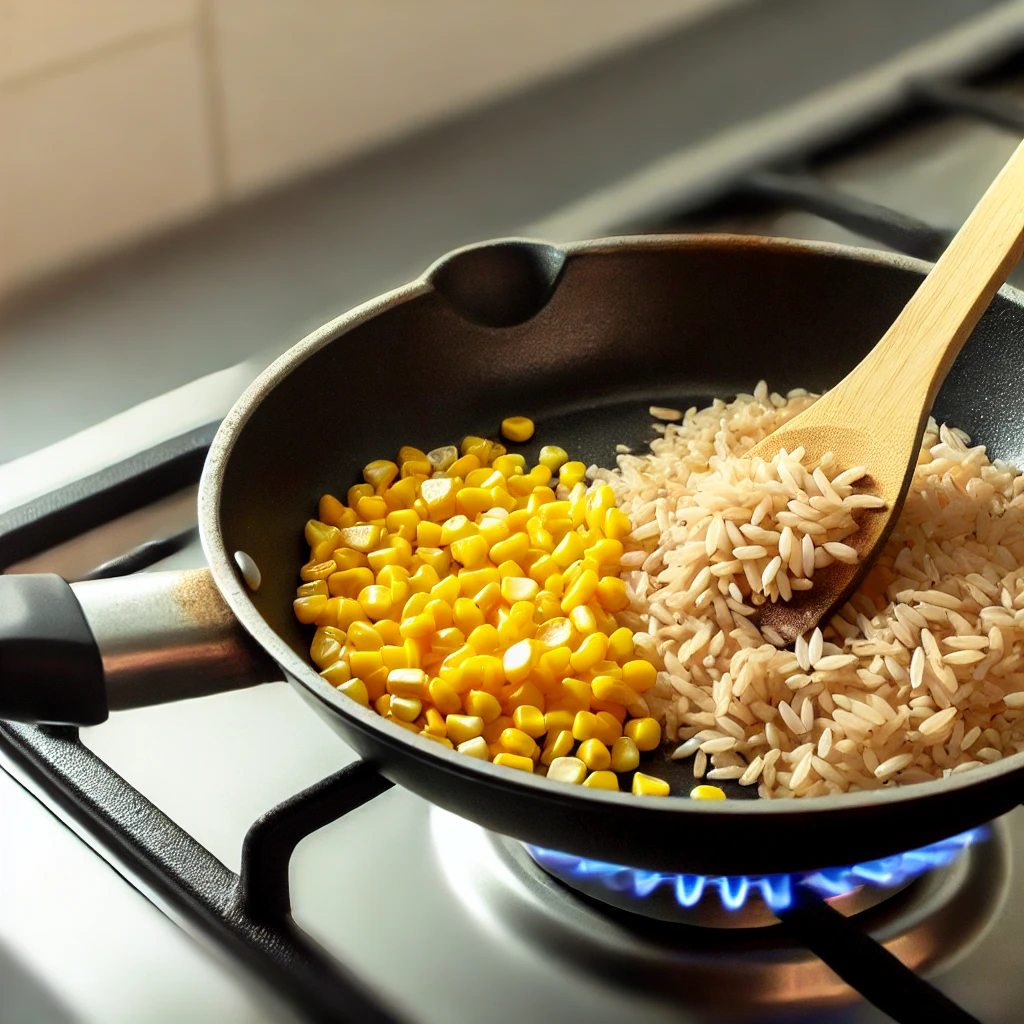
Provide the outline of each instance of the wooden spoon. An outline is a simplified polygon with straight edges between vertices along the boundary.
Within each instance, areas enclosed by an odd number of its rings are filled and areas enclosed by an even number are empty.
[[[854,370],[824,396],[754,447],[748,455],[770,460],[783,448],[792,451],[802,445],[811,460],[833,451],[841,468],[866,465],[869,474],[858,485],[885,499],[886,508],[858,513],[859,531],[845,541],[860,554],[857,566],[837,562],[815,574],[812,590],[795,592],[791,601],[763,605],[758,624],[774,629],[787,644],[829,617],[852,595],[886,540],[902,509],[931,407],[939,389],[958,353],[999,287],[1024,253],[1024,142],[1016,150],[923,282],[877,345]]]

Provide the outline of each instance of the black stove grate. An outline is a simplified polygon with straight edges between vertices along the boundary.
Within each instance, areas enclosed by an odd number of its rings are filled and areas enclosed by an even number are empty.
[[[364,762],[350,766],[271,810],[250,828],[243,846],[241,873],[234,874],[81,743],[76,729],[0,724],[0,752],[21,781],[142,891],[189,928],[214,941],[295,1010],[312,1021],[394,1021],[399,1018],[345,968],[300,931],[291,918],[288,879],[290,854],[302,838],[387,790],[392,784]],[[0,570],[196,482],[217,425],[210,424],[0,516]],[[898,1021],[969,1021],[973,1019],[848,920],[810,894],[782,916],[785,927],[867,999]],[[808,168],[817,152],[810,144],[785,167],[767,166],[742,180],[729,198],[732,202],[769,204],[814,213],[907,254],[934,260],[951,236],[949,230],[839,192],[821,183]],[[979,118],[1013,131],[1024,132],[1024,107],[1001,94],[947,80],[908,83],[904,108],[923,117],[936,110]],[[143,545],[92,571],[91,577],[119,575],[143,569],[188,543],[192,530]],[[684,223],[701,212],[682,203],[668,223]]]

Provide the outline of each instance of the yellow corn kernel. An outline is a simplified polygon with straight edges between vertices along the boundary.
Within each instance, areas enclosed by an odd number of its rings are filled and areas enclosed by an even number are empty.
[[[639,796],[667,796],[671,792],[669,783],[661,779],[637,771],[633,777],[632,790],[633,794]],[[717,787],[698,787],[712,789]]]
[[[383,486],[387,488],[398,475],[399,467],[395,463],[388,460],[375,460],[365,465],[363,471],[364,481],[375,489]]]
[[[539,594],[540,587],[535,580],[519,576],[517,577],[508,577],[501,580],[500,591],[502,598],[510,604],[522,601],[531,601]]]
[[[582,637],[587,638],[598,630],[598,623],[597,618],[592,609],[587,605],[579,605],[570,611],[569,618],[573,626]],[[607,647],[605,643],[599,660],[603,659]]]
[[[630,720],[625,725],[625,735],[631,738],[641,752],[646,752],[656,749],[661,741],[661,728],[657,720],[651,717],[644,717]]]
[[[595,711],[596,719],[594,730],[594,737],[600,740],[607,746],[611,748],[615,741],[623,735],[623,726],[621,722],[614,714],[604,710]]]
[[[448,714],[445,719],[446,728],[448,737],[457,745],[475,737],[481,736],[485,724],[482,718],[473,715],[459,714]]]
[[[427,563],[419,566],[409,578],[409,584],[414,594],[420,593],[427,594],[440,582],[440,578],[436,569]]]
[[[428,697],[438,711],[444,715],[456,714],[460,712],[463,705],[461,699],[448,682],[440,678],[432,678],[428,685]]]
[[[465,741],[456,747],[459,753],[482,760],[490,760],[491,756],[487,742],[481,735]]]
[[[538,514],[545,525],[550,529],[551,522],[563,519],[568,519],[571,515],[571,503],[566,500],[553,500],[545,503],[538,508]]]
[[[572,531],[564,535],[552,552],[552,557],[561,570],[565,569],[584,556],[584,542],[578,533]]]
[[[354,508],[356,504],[361,497],[369,497],[375,495],[375,489],[373,485],[364,482],[353,486],[348,489],[346,498],[348,505]]]
[[[355,506],[355,510],[360,520],[364,522],[368,522],[385,518],[388,512],[388,507],[384,498],[376,495],[360,497]]]
[[[479,524],[480,535],[487,543],[490,550],[496,545],[502,543],[510,538],[510,532],[504,520],[488,514],[482,518]],[[508,559],[496,559],[492,553],[490,560],[500,562]]]
[[[311,582],[324,581],[331,575],[337,571],[337,566],[333,558],[317,562],[312,561],[305,564],[300,571],[300,578],[305,582]]]
[[[525,458],[519,454],[505,454],[492,459],[491,466],[507,478],[516,475],[525,474],[526,464]]]
[[[338,690],[364,707],[369,707],[370,702],[366,685],[363,681],[357,678],[350,678],[339,683],[334,684]]]
[[[402,551],[389,545],[367,554],[369,568],[376,577],[387,567],[398,566],[409,561],[408,555],[403,558]],[[401,538],[394,538],[400,541]]]
[[[568,618],[556,617],[544,622],[538,629],[535,635],[535,640],[544,647],[550,650],[561,647],[574,647],[578,639],[578,635]]]
[[[341,629],[347,631],[353,622],[366,622],[367,618],[361,607],[355,599],[336,599],[338,603],[336,614],[336,625]]]
[[[390,645],[384,645],[380,648],[380,652],[384,666],[389,672],[395,669],[403,669],[415,667],[409,664],[409,656],[404,646]]]
[[[603,570],[618,569],[624,550],[621,541],[604,538],[600,538],[587,548],[587,557],[598,564]]]
[[[436,522],[446,520],[455,513],[458,480],[451,478],[433,478],[423,481],[419,488],[420,496],[426,508],[430,519]]]
[[[467,435],[463,439],[460,445],[460,452],[464,457],[467,453],[479,451],[484,452],[484,456],[480,456],[482,462],[491,449],[491,442],[483,437],[472,435]]]
[[[611,769],[616,772],[624,772],[633,771],[639,766],[639,751],[632,739],[627,736],[621,736],[614,741],[611,750]]]
[[[575,744],[570,730],[560,730],[556,732],[549,732],[540,759],[542,763],[549,766],[558,758],[562,758],[570,755]]]
[[[477,627],[484,624],[485,618],[483,613],[470,598],[458,597],[452,607],[453,623],[463,634],[468,635]]]
[[[479,527],[469,518],[461,513],[448,518],[442,525],[441,546],[449,545],[458,540],[479,534]]]
[[[299,622],[305,624],[313,624],[326,608],[328,599],[325,595],[313,595],[313,596],[297,598],[293,602],[294,613]]]
[[[574,716],[572,727],[572,733],[574,738],[579,741],[585,741],[595,737],[597,732],[597,718],[595,714],[587,710],[581,710]]]
[[[431,477],[434,469],[428,460],[423,460],[411,460],[404,463],[401,468],[400,474],[403,479],[407,478],[421,480]]]
[[[335,496],[328,494],[324,494],[320,499],[318,506],[318,520],[333,526],[339,526],[338,519],[342,517],[346,510],[344,505]]]
[[[559,756],[550,760],[547,778],[554,781],[577,785],[582,783],[587,774],[586,766],[579,758],[572,756]]]
[[[385,518],[386,527],[390,535],[398,535],[411,543],[418,541],[417,532],[419,526],[423,521],[413,509],[400,509],[388,512]]]
[[[429,458],[425,452],[415,446],[407,445],[402,445],[399,450],[397,460],[398,464],[402,465],[410,461],[425,461]]]
[[[452,542],[450,550],[453,558],[468,570],[478,570],[489,564],[488,557],[488,544],[484,537],[477,535],[464,537]]]
[[[486,616],[500,598],[500,576],[496,566],[487,566],[481,569],[469,570],[464,570],[458,574],[458,582],[462,595],[473,598]],[[493,587],[493,596],[490,592],[487,597],[487,608],[480,600],[481,591]]]
[[[563,448],[553,445],[548,445],[541,448],[538,461],[542,465],[548,468],[552,473],[556,473],[568,461],[568,454]]]
[[[501,715],[493,721],[486,724],[482,735],[489,744],[497,744],[501,733],[507,728],[513,727],[514,723],[510,715]]]
[[[627,661],[632,658],[634,651],[633,636],[632,631],[625,627],[620,627],[610,634],[608,641],[608,647],[607,654],[608,658],[621,663]],[[638,692],[642,692],[637,687],[633,686]]]
[[[591,680],[591,688],[596,700],[619,704],[626,708],[638,700],[639,695],[621,680],[609,675],[600,675]]]
[[[459,577],[452,575],[442,578],[430,591],[430,599],[443,601],[450,605],[454,605],[455,600],[459,597],[460,591]]]
[[[545,732],[550,736],[562,731],[569,731],[571,735],[575,715],[571,712],[567,711],[548,711],[545,715]]]
[[[577,484],[584,480],[586,472],[586,468],[585,464],[579,461],[567,461],[559,469],[559,482],[564,486],[571,489]]]
[[[462,667],[462,682],[471,689],[481,689],[496,693],[506,682],[501,658],[491,654],[476,654],[466,660]]]
[[[349,663],[352,675],[365,680],[374,672],[383,668],[383,659],[379,650],[370,650],[366,651],[352,651],[349,656]]]
[[[301,584],[296,591],[296,596],[300,598],[318,596],[329,596],[327,583],[322,580],[315,580]]]
[[[388,670],[383,667],[374,671],[362,680],[366,687],[369,700],[374,701],[386,693],[386,682]]]
[[[618,779],[614,772],[607,770],[595,770],[581,783],[586,787],[614,791],[619,791]]]
[[[473,596],[476,605],[484,615],[493,615],[502,601],[502,592],[497,580],[479,589]]]
[[[438,676],[446,681],[458,695],[469,689],[469,681],[463,678],[462,667],[469,658],[475,655],[474,649],[468,644],[453,652],[444,658],[437,671]]]
[[[603,530],[607,538],[620,541],[627,537],[632,530],[632,526],[629,517],[620,509],[616,507],[607,510],[604,523]]]
[[[433,600],[429,593],[419,592],[414,592],[408,598],[403,608],[403,618],[405,618],[419,615],[425,612],[429,603]]]
[[[517,562],[510,560],[506,560],[498,565],[499,579],[502,583],[507,578],[523,578],[523,569]]]
[[[334,573],[327,581],[329,590],[332,596],[338,596],[350,598],[356,598],[363,589],[373,584],[375,580],[374,572],[369,568],[359,567]]]
[[[545,733],[544,713],[538,707],[531,705],[520,705],[513,710],[513,717],[514,727],[536,740]]]
[[[516,443],[522,443],[527,441],[534,435],[535,425],[531,419],[520,416],[512,416],[504,419],[501,424],[501,432],[502,436]]]
[[[587,604],[595,593],[599,580],[597,574],[591,569],[585,569],[575,578],[568,588],[561,602],[562,611],[567,615],[577,606]]]
[[[539,516],[535,516],[528,521],[527,528],[527,533],[532,547],[547,552],[552,552],[556,545],[554,537],[545,527]]]
[[[611,763],[611,756],[607,746],[600,740],[596,738],[590,738],[581,743],[576,754],[591,771],[600,771],[608,769]]]
[[[521,756],[511,753],[502,752],[495,755],[492,760],[494,764],[525,771],[532,772],[534,767],[533,761],[529,757]]]
[[[623,681],[639,694],[645,692],[655,685],[657,678],[657,669],[651,663],[641,659],[635,659],[624,663],[622,667]]]
[[[535,600],[535,618],[540,623],[545,623],[552,619],[561,617],[560,597],[543,589]]]
[[[711,785],[703,784],[695,787],[690,791],[689,796],[694,799],[705,800],[722,800],[726,799],[726,794],[721,788]]]
[[[386,716],[389,714],[391,695],[385,693],[376,698],[372,698],[375,710],[382,716]]]
[[[394,696],[425,700],[428,696],[426,673],[422,669],[404,668],[397,668],[390,671],[387,678],[387,691]]]
[[[467,714],[480,717],[485,725],[489,725],[501,717],[501,706],[497,698],[492,694],[482,690],[470,690],[463,701]]]
[[[340,547],[335,549],[332,554],[332,558],[337,567],[337,571],[344,571],[356,568],[366,568],[369,564],[365,553],[346,547]]]
[[[493,507],[490,490],[480,485],[487,483],[489,477],[493,474],[488,470],[483,470],[483,479],[478,481],[467,481],[467,485],[457,491],[456,496],[456,511],[472,519]],[[494,482],[490,482],[490,486],[494,486]],[[497,478],[502,479],[499,473]]]
[[[624,610],[629,606],[629,602],[624,581],[618,577],[608,576],[599,581],[595,596],[597,601],[603,609],[609,612],[616,612]]]
[[[509,513],[513,511],[516,507],[516,498],[510,495],[505,484],[495,486],[490,489],[492,504],[492,511],[496,509]]]
[[[524,639],[512,644],[506,649],[502,657],[504,672],[508,682],[518,684],[529,676],[534,664],[535,653],[530,639]]]
[[[602,720],[600,716],[604,713],[612,718],[618,723],[619,728],[613,732],[615,737],[622,734],[623,725],[627,716],[627,709],[619,704],[600,700],[592,696],[590,706],[593,713],[599,717],[599,723],[608,719]],[[604,734],[604,726],[599,725],[597,734],[600,739]]]
[[[417,734],[421,733],[421,728],[415,721],[407,721],[389,713],[386,717],[386,720],[407,731]]]
[[[419,547],[416,553],[425,565],[431,568],[442,581],[448,575],[451,565],[451,554],[443,548]]]
[[[568,710],[575,713],[589,708],[593,699],[589,683],[567,675],[551,693],[546,704],[553,710]]]
[[[372,622],[386,617],[391,611],[394,605],[391,589],[377,585],[371,585],[362,589],[357,596],[360,605]]]
[[[400,697],[392,695],[389,706],[389,714],[400,721],[413,723],[422,711],[422,704],[419,699],[407,697]]]
[[[347,643],[356,651],[378,651],[384,645],[380,635],[373,626],[365,622],[353,622],[347,632]]]
[[[365,554],[376,549],[379,545],[381,534],[380,528],[371,524],[365,523],[340,530],[340,542],[338,546],[344,546]]]
[[[453,625],[453,613],[451,605],[447,602],[434,598],[429,601],[424,610],[425,614],[429,615],[432,619],[435,627],[438,631],[450,629]]]
[[[426,459],[431,465],[434,471],[443,472],[447,472],[455,462],[459,456],[458,449],[454,446],[449,445],[434,449],[426,454]],[[414,458],[419,460],[418,453]]]
[[[548,486],[553,476],[552,471],[546,466],[542,464],[537,464],[526,475],[534,483],[534,494],[541,488],[544,493],[543,499],[537,503],[537,507],[557,499],[554,490]]]
[[[374,624],[374,627],[380,636],[384,644],[395,646],[402,646],[402,641],[398,622],[390,619],[382,619]]]
[[[417,546],[434,547],[439,547],[441,543],[442,528],[441,524],[425,520],[420,520],[416,527],[416,536],[415,538]]]
[[[526,757],[532,757],[539,752],[536,742],[533,738],[521,730],[513,726],[502,731],[498,741],[503,749],[509,753],[515,754]]]
[[[316,632],[310,646],[310,657],[321,670],[344,656],[346,645],[346,635],[335,627],[319,627]]]
[[[430,514],[426,506],[418,496],[419,481],[415,478],[410,477],[397,481],[383,492],[383,497],[388,510],[413,509],[421,519]]]
[[[497,629],[488,623],[484,623],[471,631],[467,638],[467,643],[478,655],[490,655],[497,651],[501,645]]]
[[[386,565],[377,573],[376,582],[381,585],[391,587],[400,582],[409,582],[412,577],[408,568],[402,565]]]
[[[403,618],[400,624],[400,634],[403,639],[417,639],[430,636],[436,631],[436,625],[432,616],[425,612],[407,618]]]
[[[570,663],[573,670],[577,672],[585,672],[598,662],[603,659],[607,648],[607,638],[604,634],[595,632],[585,637],[575,652],[571,654]]]
[[[548,580],[554,576],[560,575],[557,562],[550,555],[543,553],[533,560],[528,571],[528,576],[540,586],[546,586]]]
[[[343,683],[352,678],[351,670],[346,656],[323,668],[319,674],[335,687],[339,686]]]
[[[341,532],[337,527],[316,519],[311,519],[306,522],[304,529],[304,537],[310,548],[314,550],[321,548],[332,541],[337,542]]]
[[[525,705],[539,707],[543,712],[545,703],[545,696],[534,683],[529,680],[520,684],[505,701],[506,711],[513,712],[515,708]]]

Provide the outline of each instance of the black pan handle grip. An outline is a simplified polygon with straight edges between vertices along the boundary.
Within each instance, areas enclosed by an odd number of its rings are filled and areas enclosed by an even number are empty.
[[[283,678],[283,673],[238,623],[219,593],[208,569],[179,572],[144,573],[127,577],[88,581],[70,585],[57,575],[0,575],[0,718],[33,723],[92,725],[105,720],[109,711],[151,705],[236,689]]]
[[[55,574],[0,575],[0,719],[37,723],[92,725],[106,720],[108,709],[101,655],[80,604],[68,583]]]

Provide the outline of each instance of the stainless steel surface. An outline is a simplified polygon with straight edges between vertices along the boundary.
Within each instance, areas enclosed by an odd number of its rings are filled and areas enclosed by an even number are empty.
[[[567,887],[542,870],[519,843],[487,832],[447,812],[431,811],[432,836],[449,886],[458,899],[486,917],[494,931],[541,948],[567,971],[579,971],[612,987],[639,988],[677,1006],[679,1013],[786,1008],[791,1012],[821,1005],[857,1002],[857,996],[813,955],[787,938],[779,928],[725,930],[660,922],[612,909]],[[865,928],[905,963],[924,973],[939,973],[964,959],[994,924],[1009,896],[1012,862],[1009,822],[999,821],[988,840],[967,849],[956,861],[923,877],[864,913]]]
[[[283,674],[246,634],[221,598],[207,569],[144,573],[130,577],[79,582],[72,585],[100,651],[110,711],[115,711],[212,694],[283,678]]]

